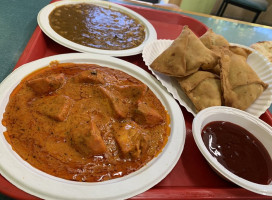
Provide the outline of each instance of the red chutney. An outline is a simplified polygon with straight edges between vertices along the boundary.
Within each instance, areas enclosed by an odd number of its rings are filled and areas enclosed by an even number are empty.
[[[11,94],[2,123],[7,129],[4,135],[12,147],[22,158],[33,166],[51,175],[70,180],[92,182],[103,181],[124,176],[138,170],[161,152],[167,141],[170,133],[169,118],[166,110],[159,100],[147,86],[140,81],[122,71],[90,64],[78,64],[70,63],[60,64],[56,62],[47,67],[39,70],[24,79]]]
[[[210,123],[209,123],[203,128],[202,133],[202,138],[204,143],[206,147],[213,156],[227,169],[238,176],[255,183],[262,184],[269,184],[272,179],[272,163],[271,158],[269,154],[265,148],[258,139],[245,129],[235,124],[229,122],[221,121],[215,121]]]

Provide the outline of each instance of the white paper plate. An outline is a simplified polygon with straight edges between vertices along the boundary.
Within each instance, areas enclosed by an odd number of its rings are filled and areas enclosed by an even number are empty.
[[[183,92],[175,78],[162,74],[150,68],[150,64],[167,48],[172,44],[173,40],[156,40],[146,45],[142,53],[143,59],[145,63],[155,76],[167,89],[180,104],[186,108],[188,112],[192,113],[195,117],[196,113],[195,108],[191,101],[184,92]],[[243,45],[235,44],[230,44],[234,46],[239,46],[248,49],[252,51],[247,60],[247,63],[250,65],[260,78],[263,81],[270,85],[261,95],[246,111],[258,117],[264,113],[270,106],[272,102],[272,64],[262,55],[255,50],[249,47]]]
[[[1,123],[0,128],[0,173],[13,184],[26,192],[44,199],[123,199],[132,197],[147,190],[166,177],[176,164],[179,159],[184,147],[186,132],[184,119],[180,107],[171,96],[152,75],[135,65],[113,57],[80,53],[73,53],[54,56],[41,59],[24,65],[18,68],[7,77],[0,85],[0,121],[2,121],[3,115],[11,92],[24,77],[30,73],[49,64],[52,60],[57,60],[61,63],[65,62],[82,63],[91,63],[120,70],[129,74],[146,84],[160,100],[166,109],[170,117],[170,121],[171,132],[167,143],[162,152],[145,166],[137,171],[121,178],[111,180],[97,183],[86,183],[70,181],[59,178],[49,175],[34,168],[26,162],[21,159],[12,149],[4,137],[3,133],[6,129]]]
[[[65,1],[59,1],[48,5],[43,8],[39,13],[37,17],[38,24],[42,31],[49,37],[56,42],[64,46],[77,51],[82,52],[100,54],[119,57],[125,56],[134,55],[141,53],[146,43],[150,42],[157,39],[157,35],[156,31],[150,22],[148,21],[142,16],[128,8],[114,3],[104,1],[94,0],[67,0]],[[49,23],[49,15],[56,7],[68,4],[77,4],[80,3],[88,3],[120,11],[129,15],[139,20],[146,27],[145,31],[146,37],[142,44],[137,47],[129,49],[123,50],[106,50],[93,48],[81,45],[64,38],[55,32],[51,27]]]
[[[206,147],[203,141],[202,136],[202,129],[209,123],[215,121],[226,121],[231,123],[236,124],[250,132],[254,136],[261,142],[268,152],[271,157],[272,155],[272,150],[271,146],[272,140],[272,127],[260,119],[244,111],[229,107],[221,106],[213,106],[200,111],[193,120],[192,131],[194,139],[200,151],[205,158],[215,171],[220,174],[225,178],[238,185],[246,189],[259,194],[272,196],[272,184],[267,185],[259,184],[249,181],[238,176],[234,174],[228,170],[214,157],[212,155]]]

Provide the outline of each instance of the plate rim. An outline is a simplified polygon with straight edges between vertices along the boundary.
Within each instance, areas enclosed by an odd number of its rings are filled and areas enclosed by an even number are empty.
[[[42,32],[46,34],[51,39],[59,44],[68,48],[74,50],[84,53],[90,53],[107,55],[117,57],[122,57],[127,56],[136,55],[141,53],[145,45],[150,42],[157,39],[157,33],[155,29],[151,23],[145,18],[141,15],[127,7],[112,2],[108,2],[99,0],[66,0],[62,1],[58,1],[47,5],[40,10],[37,16],[37,22]],[[145,28],[146,37],[144,41],[138,46],[130,49],[120,50],[106,50],[89,47],[73,42],[61,36],[52,29],[49,23],[48,17],[52,10],[57,7],[62,5],[71,4],[78,4],[80,3],[87,3],[105,7],[109,8],[113,8],[122,12],[126,13],[135,18],[145,25],[146,29]]]
[[[1,157],[0,164],[0,169],[1,175],[14,185],[26,192],[35,196],[47,199],[105,199],[109,198],[113,199],[128,198],[134,196],[143,192],[155,185],[169,174],[178,161],[182,153],[184,147],[186,134],[185,121],[180,107],[172,97],[152,75],[135,65],[126,61],[117,58],[101,55],[96,55],[85,53],[69,53],[44,58],[25,64],[13,71],[0,85],[0,100],[1,104],[7,96],[20,81],[27,75],[33,71],[46,66],[53,60],[58,60],[61,62],[72,62],[101,64],[98,62],[107,63],[103,66],[121,70],[133,76],[149,86],[154,93],[160,100],[170,115],[171,121],[171,132],[166,145],[161,153],[150,161],[147,165],[133,173],[123,177],[99,183],[83,183],[83,184],[54,177],[38,170],[22,160],[19,155],[12,150],[2,134],[0,138],[0,153]],[[131,182],[139,183],[137,187],[131,190]],[[108,191],[106,195],[98,192],[104,189]],[[5,105],[0,110],[2,120],[3,110],[7,106]],[[63,185],[60,191],[56,190],[56,186]],[[160,170],[156,170],[155,164],[160,167]],[[80,194],[74,194],[73,191],[80,191]],[[17,81],[13,82],[15,77],[19,76]],[[1,124],[0,130],[3,134],[3,127]],[[116,191],[116,187],[125,189]],[[147,176],[152,177],[152,182]],[[142,182],[143,178],[145,180],[144,185]],[[17,169],[10,169],[11,166]],[[46,184],[40,181],[46,181]],[[13,177],[17,175],[21,177]],[[117,191],[121,192],[116,194]],[[41,190],[41,184],[43,187]],[[41,173],[36,173],[38,171]]]

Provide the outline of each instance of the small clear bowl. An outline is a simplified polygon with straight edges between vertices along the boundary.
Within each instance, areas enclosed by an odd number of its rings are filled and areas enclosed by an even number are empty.
[[[272,182],[268,185],[259,184],[251,182],[236,175],[231,172],[218,162],[216,158],[212,156],[204,144],[203,140],[201,136],[202,130],[205,126],[207,124],[214,121],[225,121],[233,123],[238,125],[244,128],[257,138],[263,145],[267,150],[272,159],[272,127],[260,119],[244,111],[229,107],[221,106],[216,106],[207,108],[199,112],[196,116],[193,121],[192,130],[194,139],[200,151],[205,158],[214,170],[222,176],[228,180],[250,191],[260,194],[265,195],[272,196]]]

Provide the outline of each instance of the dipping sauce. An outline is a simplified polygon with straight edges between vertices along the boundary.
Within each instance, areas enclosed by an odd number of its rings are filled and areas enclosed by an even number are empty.
[[[272,162],[269,154],[265,148],[258,139],[245,129],[235,124],[229,122],[221,121],[215,121],[210,123],[209,123],[203,128],[202,133],[202,138],[204,143],[206,147],[213,156],[227,169],[238,176],[243,178],[249,181],[260,184],[269,184],[272,179]]]
[[[91,4],[84,3],[80,4],[74,4],[59,6],[52,11],[49,16],[49,21],[50,25],[54,31],[63,37],[69,40],[82,45],[94,48],[108,50],[117,50],[130,49],[139,46],[145,40],[145,26],[138,20],[125,13],[115,10]]]
[[[160,153],[167,142],[170,131],[170,118],[161,102],[147,86],[137,79],[119,70],[100,66],[93,64],[81,64],[52,62],[50,66],[36,71],[25,78],[14,90],[11,95],[5,111],[2,123],[7,129],[5,136],[15,152],[19,154],[26,162],[43,171],[54,176],[69,180],[91,182],[103,181],[124,176],[138,170]]]

